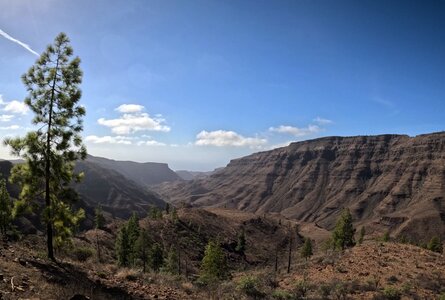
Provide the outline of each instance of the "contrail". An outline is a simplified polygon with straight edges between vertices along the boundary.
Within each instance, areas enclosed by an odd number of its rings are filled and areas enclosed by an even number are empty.
[[[12,37],[8,34],[2,30],[0,28],[0,35],[13,42],[18,44],[33,54],[37,56],[39,56],[39,54],[35,51],[30,48],[30,46]]]

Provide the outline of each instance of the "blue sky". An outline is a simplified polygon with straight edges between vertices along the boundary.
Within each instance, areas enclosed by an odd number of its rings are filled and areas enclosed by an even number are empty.
[[[331,135],[364,135],[394,133],[413,135],[445,130],[445,1],[124,1],[1,0],[0,8],[0,135],[22,135],[29,127],[30,113],[20,104],[26,94],[20,77],[37,59],[32,50],[40,54],[59,32],[64,31],[70,37],[75,54],[81,57],[84,75],[82,104],[87,108],[84,135],[90,154],[118,159],[166,162],[174,169],[207,170],[226,165],[231,159],[257,151],[267,150],[289,142]],[[1,146],[0,157],[9,157],[7,149]]]

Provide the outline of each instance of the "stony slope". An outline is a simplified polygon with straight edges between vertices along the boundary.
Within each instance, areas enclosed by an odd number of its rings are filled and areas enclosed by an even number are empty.
[[[186,202],[194,206],[225,207],[254,212],[275,212],[296,220],[314,223],[323,228],[331,229],[344,206],[350,208],[357,223],[368,225],[373,229],[382,231],[390,229],[397,235],[406,235],[419,239],[438,234],[445,238],[445,203],[443,198],[445,191],[445,132],[412,137],[399,135],[362,136],[352,137],[329,137],[289,144],[289,146],[255,154],[231,161],[225,168],[206,178],[187,182],[165,184],[158,187],[158,191],[173,202]]]

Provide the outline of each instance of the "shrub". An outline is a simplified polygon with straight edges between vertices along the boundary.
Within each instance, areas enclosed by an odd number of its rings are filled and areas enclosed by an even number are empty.
[[[427,248],[431,251],[433,251],[438,253],[442,253],[443,249],[442,244],[439,237],[435,236],[430,240],[430,241],[427,246]]]
[[[334,295],[335,299],[347,299],[348,290],[346,285],[344,283],[340,282],[338,282],[334,287]]]
[[[301,280],[296,283],[294,287],[294,293],[298,300],[299,299],[304,299],[307,295],[307,294],[311,289],[312,287],[307,280]]]
[[[332,290],[332,286],[328,284],[321,284],[319,287],[319,295],[321,299],[329,299],[329,297],[331,294]]]
[[[389,242],[390,240],[390,235],[389,231],[386,231],[383,236],[382,239],[383,242]]]
[[[78,247],[73,250],[73,254],[76,260],[77,260],[80,262],[84,262],[94,254],[94,253],[93,249],[86,247]]]
[[[251,297],[255,299],[262,298],[265,296],[265,293],[261,291],[259,286],[260,286],[258,278],[253,276],[243,276],[240,280],[236,288],[246,294],[246,296]]]
[[[276,290],[272,293],[272,297],[273,299],[282,300],[292,300],[296,298],[289,292],[284,290]]]
[[[362,226],[360,232],[359,231],[359,236],[358,243],[361,244],[363,243],[364,239],[364,238],[366,231],[364,226]]]
[[[397,300],[401,299],[401,295],[400,291],[397,288],[390,286],[386,287],[385,288],[383,291],[383,296],[388,300]]]
[[[120,279],[124,279],[129,281],[133,281],[137,280],[140,276],[140,274],[136,271],[132,269],[126,268],[122,268],[116,275],[116,277]]]

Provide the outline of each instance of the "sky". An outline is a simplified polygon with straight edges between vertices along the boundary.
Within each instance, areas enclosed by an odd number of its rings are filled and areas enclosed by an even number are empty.
[[[224,166],[232,159],[286,145],[291,142],[335,135],[346,136],[384,134],[389,133],[414,135],[445,130],[445,1],[299,1],[173,0],[169,1],[51,0],[0,0],[0,137],[24,135],[30,129],[32,114],[23,103],[26,93],[21,77],[62,30],[69,36],[75,55],[81,57],[83,76],[81,103],[87,110],[83,135],[89,154],[122,160],[165,162],[173,169],[208,170]],[[0,158],[11,158],[7,148],[0,146]]]

